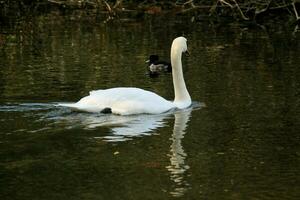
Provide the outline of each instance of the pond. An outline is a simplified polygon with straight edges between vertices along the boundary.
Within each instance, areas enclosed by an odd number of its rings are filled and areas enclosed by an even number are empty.
[[[51,14],[34,18],[30,22],[1,28],[0,79],[0,199],[7,199],[194,199],[299,199],[300,195],[300,67],[300,34],[278,24],[268,27],[248,27],[230,23],[223,25],[206,22],[194,22],[190,19],[159,17],[140,20],[129,20],[103,24]],[[122,116],[107,114],[76,112],[55,105],[60,102],[75,102],[92,90],[122,86],[143,88],[152,91],[170,100],[174,98],[171,73],[162,73],[156,78],[149,77],[145,61],[152,54],[158,54],[162,60],[169,60],[170,46],[173,39],[182,34],[188,39],[189,57],[183,56],[183,70],[187,86],[193,101],[192,108],[156,115],[144,115]]]

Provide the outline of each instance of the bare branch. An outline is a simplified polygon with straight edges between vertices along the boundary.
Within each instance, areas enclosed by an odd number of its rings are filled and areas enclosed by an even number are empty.
[[[244,20],[249,20],[249,18],[245,16],[240,7],[236,1],[237,0],[232,0],[235,4],[237,7],[237,8],[239,11],[241,15]]]
[[[115,9],[119,7],[122,3],[122,0],[116,0],[115,5],[112,7]]]
[[[192,4],[193,4],[193,0],[190,0],[184,3],[183,4],[183,5]]]
[[[110,6],[108,2],[106,0],[102,0],[102,1],[105,5],[109,13],[113,13],[113,11]]]
[[[294,0],[292,4],[296,18],[297,22],[300,18],[297,11],[295,4],[295,2]]]
[[[230,0],[236,5],[233,5],[228,2],[224,0],[218,0],[221,4],[226,5],[230,7],[232,10],[235,6],[237,8],[241,16],[244,20],[249,20],[249,18],[245,16],[239,5],[236,1],[237,0]]]
[[[48,0],[48,2],[61,5],[65,3],[60,1],[54,0]]]
[[[233,6],[229,3],[224,0],[220,0],[218,1],[222,3],[220,4],[224,4],[230,7],[231,8],[233,8]]]

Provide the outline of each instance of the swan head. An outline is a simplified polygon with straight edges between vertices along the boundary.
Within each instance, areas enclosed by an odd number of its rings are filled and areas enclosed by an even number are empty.
[[[186,38],[181,36],[182,37],[178,37],[174,39],[172,45],[172,49],[177,49],[175,50],[181,52],[179,53],[186,52],[188,53],[187,43],[187,39]]]

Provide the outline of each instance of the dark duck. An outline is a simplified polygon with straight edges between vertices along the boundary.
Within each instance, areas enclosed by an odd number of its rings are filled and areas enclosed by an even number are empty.
[[[148,64],[149,76],[152,77],[156,77],[158,76],[160,72],[170,72],[172,71],[172,67],[170,62],[163,61],[159,60],[159,56],[157,55],[150,55],[149,58],[150,59],[146,61]]]

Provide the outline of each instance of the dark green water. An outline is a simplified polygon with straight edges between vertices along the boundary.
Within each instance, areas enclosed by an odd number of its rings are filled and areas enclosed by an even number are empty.
[[[300,199],[300,193],[300,66],[300,35],[280,26],[276,29],[243,28],[233,24],[218,26],[207,23],[193,23],[187,20],[150,19],[143,21],[128,21],[112,24],[94,24],[84,21],[56,16],[43,16],[13,28],[2,26],[0,61],[0,199],[151,199]],[[183,33],[187,38],[191,56],[183,58],[184,71],[187,86],[195,105],[190,109],[159,115],[118,116],[71,112],[67,109],[54,106],[58,102],[73,102],[88,94],[89,90],[122,86],[135,86],[153,91],[170,100],[174,97],[171,74],[163,74],[156,79],[148,78],[145,62],[150,54],[154,53],[167,60],[172,40]]]

